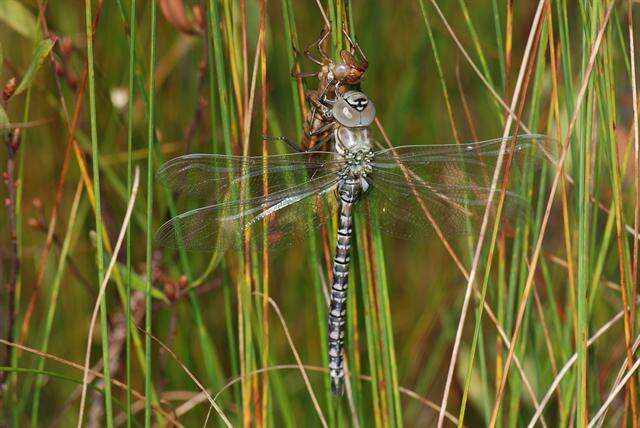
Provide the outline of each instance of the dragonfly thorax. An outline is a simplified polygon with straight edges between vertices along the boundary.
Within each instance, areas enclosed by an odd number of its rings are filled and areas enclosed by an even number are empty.
[[[367,127],[352,128],[340,126],[335,130],[335,149],[339,156],[344,162],[343,166],[339,172],[339,176],[343,178],[364,179],[372,170],[371,162],[373,158],[373,152],[371,146],[371,130]]]
[[[341,155],[345,155],[350,152],[355,153],[359,151],[367,152],[372,150],[372,137],[370,127],[361,127],[353,128],[342,126],[338,126],[335,130],[335,150]]]
[[[373,152],[370,150],[367,151],[363,150],[359,150],[355,152],[349,151],[342,156],[345,162],[343,167],[338,174],[342,178],[364,179],[372,170],[371,162],[373,158]]]

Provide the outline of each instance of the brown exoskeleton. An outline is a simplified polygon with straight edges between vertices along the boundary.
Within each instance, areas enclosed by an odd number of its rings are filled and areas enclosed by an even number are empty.
[[[346,31],[343,33],[351,46],[351,50],[342,50],[340,54],[341,62],[334,62],[325,49],[324,45],[331,33],[331,29],[324,27],[319,38],[305,48],[303,52],[304,56],[314,63],[320,66],[320,72],[298,72],[292,69],[292,76],[296,78],[305,78],[316,77],[319,82],[318,89],[307,91],[306,96],[311,105],[311,109],[307,113],[305,124],[305,135],[304,148],[323,147],[330,140],[332,127],[334,120],[332,116],[332,107],[336,99],[347,91],[353,85],[359,84],[362,80],[368,66],[368,62],[359,45],[352,40]],[[319,52],[319,58],[311,52],[315,48]]]

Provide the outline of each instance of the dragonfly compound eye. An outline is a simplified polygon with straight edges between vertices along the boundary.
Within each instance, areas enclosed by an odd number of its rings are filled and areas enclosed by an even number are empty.
[[[350,107],[360,112],[364,111],[368,105],[369,101],[365,95],[361,93],[356,93],[355,95],[351,95],[347,98],[345,96],[345,100],[349,105]]]
[[[342,125],[348,127],[362,127],[369,126],[375,118],[375,107],[364,93],[357,91],[349,91],[337,100],[333,107],[333,117]]]

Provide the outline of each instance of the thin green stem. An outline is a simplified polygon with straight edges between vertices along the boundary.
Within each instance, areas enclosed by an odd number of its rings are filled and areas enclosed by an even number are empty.
[[[150,398],[152,391],[152,348],[151,344],[152,324],[152,300],[151,293],[153,277],[153,261],[152,254],[153,238],[152,234],[153,228],[153,160],[155,148],[155,119],[156,111],[155,107],[156,65],[157,19],[157,1],[151,1],[150,31],[149,92],[147,146],[147,174],[146,229],[146,298],[145,329],[147,333],[145,337],[146,372],[145,381],[145,396]],[[147,398],[145,402],[145,408],[144,419],[146,428],[151,427],[151,401]]]
[[[133,130],[134,124],[133,120],[135,91],[136,40],[136,0],[131,0],[129,24],[130,31],[129,38],[129,65],[128,88],[127,141],[127,194],[131,194],[133,175]],[[131,223],[127,225],[126,248],[126,301],[125,306],[126,322],[125,355],[125,382],[129,387],[126,391],[126,427],[130,428],[132,424],[132,397],[130,388],[132,383],[131,372],[131,326],[132,322],[131,305],[131,290],[133,251],[132,247],[131,230]]]
[[[93,187],[96,209],[95,219],[96,239],[96,259],[98,270],[98,284],[102,284],[104,277],[104,255],[102,229],[100,174],[100,155],[98,145],[95,78],[93,45],[94,31],[92,21],[92,15],[91,0],[85,0],[85,16],[89,96],[92,162]],[[109,348],[108,314],[107,310],[106,295],[100,300],[100,322],[102,345],[104,382],[105,414],[107,427],[113,427],[113,417],[111,387],[111,368]]]
[[[51,293],[49,302],[47,306],[47,311],[42,342],[39,348],[40,351],[46,353],[48,349],[54,317],[56,312],[58,298],[67,260],[67,256],[69,251],[73,229],[81,225],[76,223],[76,217],[81,199],[83,186],[81,179],[78,184],[69,215],[69,219],[66,232],[63,241],[55,276],[51,286]],[[41,375],[37,375],[35,382],[35,387],[32,401],[31,422],[31,427],[37,427],[41,391],[44,384],[44,379]],[[45,358],[38,358],[37,371],[44,371]]]

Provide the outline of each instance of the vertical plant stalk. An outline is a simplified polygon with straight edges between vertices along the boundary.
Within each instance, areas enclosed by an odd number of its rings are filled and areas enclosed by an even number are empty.
[[[88,76],[88,65],[85,61],[75,95],[75,105],[71,119],[66,119],[67,131],[67,141],[58,182],[56,186],[55,200],[48,224],[46,241],[39,260],[34,288],[27,307],[20,331],[19,342],[24,342],[28,333],[31,319],[39,296],[39,289],[43,281],[51,246],[54,241],[59,209],[62,201],[67,175],[69,170],[72,148],[87,192],[88,199],[96,213],[95,194],[84,152],[80,149],[76,140],[76,131],[79,123],[83,105]],[[121,283],[120,273],[117,268],[114,273],[114,278],[122,301],[126,301],[124,289]],[[93,19],[92,28],[97,28],[101,15],[104,2],[100,0],[97,4],[95,15]],[[104,246],[107,252],[111,252],[111,245],[106,230],[102,227]],[[57,74],[56,77],[57,88],[62,111],[66,111],[61,85],[57,83]],[[138,345],[138,337],[136,336],[133,344]],[[40,14],[44,14],[44,8],[40,7]],[[15,366],[17,363],[17,354],[13,361]],[[156,398],[154,393],[151,398],[155,403]],[[141,362],[142,370],[144,371],[144,361]],[[42,22],[46,32],[46,21]],[[145,355],[139,354],[142,361]],[[19,163],[23,164],[23,155]]]
[[[244,278],[238,281],[239,327],[243,333],[245,341],[244,346],[244,352],[241,352],[241,361],[244,365],[245,373],[251,371],[254,363],[252,338],[251,315],[252,306],[251,301],[251,288],[254,281],[251,269],[251,257],[250,232],[246,230],[244,238]],[[260,57],[262,38],[264,34],[260,32],[256,47],[250,87],[248,104],[244,116],[245,120],[243,124],[242,138],[243,156],[247,156],[249,149],[249,138],[252,120],[252,114]],[[257,376],[247,376],[246,389],[243,389],[243,418],[244,426],[250,426],[251,422],[250,404],[252,392],[259,401],[257,387]],[[240,196],[241,200],[247,196],[242,188]]]
[[[324,223],[321,229],[321,237],[319,242],[315,234],[309,235],[308,246],[309,251],[308,258],[311,262],[310,269],[313,274],[314,297],[317,315],[318,339],[324,368],[328,366],[328,350],[327,323],[329,299],[326,284],[326,279],[330,274],[331,259],[327,227]],[[288,69],[298,74],[301,70],[301,62],[294,52],[294,48],[299,45],[296,31],[294,11],[291,0],[281,0],[282,17],[284,24],[284,37],[286,45]],[[307,109],[302,78],[289,79],[296,135],[297,141],[303,141],[304,119],[307,115]],[[329,425],[334,426],[341,413],[334,411],[338,403],[334,400],[330,388],[329,376],[324,376],[326,411],[329,417]],[[325,28],[331,28],[325,12],[320,2],[316,0],[316,4],[323,18]],[[317,265],[313,260],[323,260],[322,265]],[[326,278],[322,273],[326,273]]]
[[[180,267],[187,277],[191,285],[186,292],[191,308],[190,312],[193,316],[193,320],[195,324],[194,329],[197,333],[198,338],[207,377],[211,383],[215,383],[217,379],[223,378],[222,370],[218,355],[212,343],[211,338],[205,326],[199,301],[195,289],[196,283],[200,283],[206,279],[207,274],[203,273],[204,277],[194,280],[193,278],[190,258],[184,249],[180,248],[178,252],[178,259],[180,263]],[[172,193],[165,187],[163,194],[168,205],[168,209],[172,216],[177,215]],[[145,91],[145,87],[139,76],[135,74],[136,86],[141,93],[142,102],[148,107],[148,97]],[[154,156],[157,162],[162,160],[162,149],[156,144]],[[136,346],[138,337],[137,330],[132,330],[132,338]],[[154,405],[157,403],[157,392],[152,388],[153,395],[151,397]],[[142,355],[141,367],[145,366],[144,359],[144,355]],[[159,416],[158,418],[158,424],[163,424]],[[212,127],[212,134],[215,135],[215,131]],[[206,31],[210,33],[208,25]],[[201,3],[204,9],[204,0]],[[209,105],[214,106],[213,101]],[[206,51],[210,51],[209,46]],[[213,107],[211,111],[216,111]],[[197,122],[196,117],[193,121]],[[132,327],[136,327],[135,323]]]
[[[473,141],[480,141],[477,131],[477,126],[474,120],[469,104],[468,98],[461,79],[459,63],[456,63],[456,80],[458,92],[460,95],[460,99],[465,119],[466,122]]]
[[[568,311],[571,315],[573,327],[577,326],[576,317],[576,301],[577,279],[573,245],[572,241],[574,237],[571,227],[570,205],[569,196],[568,181],[563,171],[560,184],[560,195],[562,215],[563,240],[567,263],[568,297]],[[562,136],[564,132],[559,99],[560,95],[560,66],[558,62],[563,56],[561,56],[563,35],[559,34],[559,49],[556,48],[552,7],[549,2],[547,8],[549,31],[549,49],[551,84],[551,114],[550,123],[554,124],[557,136]],[[557,398],[559,414],[563,415],[567,413],[562,391],[558,387]],[[553,300],[552,304],[556,326],[559,322],[558,317],[559,309]],[[563,23],[559,17],[558,33],[562,33]],[[568,85],[568,92],[572,94],[572,86]]]
[[[82,176],[88,199],[95,213],[95,195],[93,191],[93,186],[91,178],[89,177],[87,164],[84,153],[80,148],[75,138],[75,131],[78,121],[77,117],[81,111],[82,96],[77,96],[78,102],[76,105],[74,114],[69,133],[70,137],[68,150],[73,149],[80,172]],[[136,358],[140,366],[141,375],[146,372],[145,359],[142,340],[136,330],[132,330],[131,335],[132,343]],[[113,274],[113,279],[116,285],[119,298],[121,302],[127,301],[125,286],[120,268],[117,264]],[[117,0],[116,2],[119,9],[125,32],[128,34],[128,24],[122,4],[122,0]],[[104,247],[107,253],[112,253],[112,247],[109,235],[103,226],[103,237]],[[147,104],[146,94],[144,91],[144,85],[138,75],[135,75],[136,87],[140,90],[142,87],[142,101],[146,108]],[[96,29],[104,1],[99,1],[95,18],[92,26]],[[84,93],[87,71],[85,66],[81,83],[79,86],[79,93]],[[159,400],[154,389],[151,396],[152,404],[157,406]],[[158,412],[158,418],[160,421],[164,413]],[[123,188],[123,195],[127,196]],[[65,171],[69,168],[64,167]],[[136,322],[132,319],[132,323]]]
[[[587,422],[587,373],[588,367],[586,342],[588,334],[587,297],[588,279],[590,275],[590,245],[591,237],[589,233],[589,224],[590,212],[588,200],[590,189],[591,168],[590,139],[589,131],[594,132],[592,128],[585,126],[585,130],[581,134],[581,138],[577,138],[576,144],[579,144],[576,155],[577,173],[576,183],[577,187],[577,211],[578,215],[577,228],[577,280],[575,294],[576,309],[575,326],[575,338],[578,358],[576,368],[577,372],[575,380],[575,393],[576,421],[578,426],[584,426]],[[593,96],[587,93],[586,107],[582,117],[590,116],[592,109],[595,110]],[[629,318],[625,309],[625,321]],[[628,324],[624,322],[626,333]],[[626,290],[621,290],[623,297]]]
[[[81,80],[76,93],[76,103],[73,115],[69,126],[68,139],[62,164],[59,181],[57,185],[54,204],[51,213],[47,231],[47,235],[44,247],[41,252],[34,288],[27,307],[20,332],[19,343],[24,343],[29,330],[30,322],[32,316],[38,299],[39,289],[42,283],[50,251],[52,245],[58,218],[58,212],[62,199],[71,157],[71,150],[76,144],[75,135],[83,105],[88,73],[88,67],[86,63],[83,69]],[[94,29],[97,24],[101,10],[101,6],[97,11],[94,23]],[[99,7],[103,4],[99,2]]]
[[[99,165],[100,157],[98,145],[97,117],[96,108],[94,58],[93,45],[95,27],[92,24],[92,13],[91,0],[85,0],[85,18],[87,49],[87,60],[90,120],[93,182],[96,208],[95,217],[96,247],[96,253],[98,273],[98,283],[102,284],[104,277],[104,254],[102,230],[100,175]],[[103,371],[104,377],[104,390],[106,425],[109,427],[113,426],[113,415],[111,391],[111,383],[107,305],[105,296],[100,296],[100,322],[102,345]],[[82,400],[78,422],[82,425],[82,413],[84,409],[84,400]]]
[[[427,33],[434,56],[437,70],[446,106],[451,129],[456,144],[460,144],[461,142],[458,134],[453,112],[450,101],[447,87],[442,69],[438,52],[436,46],[434,37],[423,0],[420,0],[420,6]],[[463,424],[467,392],[468,386],[467,386],[473,364],[470,363],[463,395],[458,424],[459,426]],[[486,66],[483,55],[481,53],[480,49],[477,49],[480,54],[481,64],[491,84],[493,84],[490,80],[490,76],[486,70]],[[476,330],[471,348],[475,350],[479,327],[479,321],[476,322]],[[469,27],[473,28],[466,12],[466,8],[462,0],[460,2]],[[480,301],[485,304],[484,295],[484,286]],[[467,112],[465,98],[463,95],[463,106]],[[481,314],[482,308],[480,307],[477,311]],[[478,320],[480,319],[481,315],[478,315]],[[471,34],[476,34],[473,30]],[[491,255],[488,259],[491,260]],[[471,359],[473,360],[473,353]]]
[[[76,218],[83,191],[83,182],[81,178],[78,183],[69,215],[69,219],[66,232],[60,253],[59,260],[55,276],[51,286],[51,294],[47,309],[44,328],[44,336],[41,344],[39,350],[43,352],[48,352],[48,348],[51,335],[51,331],[58,302],[59,292],[67,260],[67,257],[73,232],[74,226],[79,227],[76,223]],[[35,388],[32,400],[31,423],[31,427],[35,428],[39,426],[38,419],[41,391],[45,383],[43,376],[37,375],[35,382]],[[45,358],[39,358],[37,366],[37,371],[44,371]]]
[[[575,299],[576,291],[576,277],[574,263],[571,227],[570,220],[567,182],[563,173],[561,184],[561,196],[563,231],[563,237],[567,262],[567,274],[569,286],[570,311],[574,320],[574,325],[578,325],[575,321],[576,305]],[[559,99],[560,88],[559,79],[559,70],[557,62],[559,55],[556,51],[554,36],[551,3],[549,3],[547,9],[549,28],[549,48],[551,83],[552,84],[551,97],[553,101],[552,109],[557,135],[562,135],[562,118],[560,110]],[[561,398],[561,393],[559,389],[558,394],[558,402],[560,413],[564,413],[564,405]]]
[[[231,124],[229,98],[227,88],[226,69],[224,55],[224,51],[219,14],[218,4],[218,0],[207,0],[207,13],[208,23],[207,28],[209,32],[210,54],[211,61],[209,65],[212,69],[211,76],[215,75],[215,86],[217,87],[218,96],[217,105],[219,106],[220,122],[224,145],[224,152],[228,155],[233,154],[232,143]],[[242,330],[240,329],[238,335],[238,346],[239,352],[235,353],[235,348],[230,353],[232,361],[231,366],[235,373],[239,372],[242,376],[244,367],[241,356],[244,345],[243,343]],[[231,285],[230,283],[228,287],[224,287],[225,293],[225,307],[227,308],[228,320],[230,322],[232,309],[230,294],[227,290]],[[228,323],[230,344],[234,343],[235,337],[233,337],[231,323]],[[241,403],[244,390],[241,386],[240,394],[236,394],[236,397]],[[212,97],[212,110],[214,105]],[[214,85],[212,80],[209,85]],[[213,88],[210,95],[213,96]],[[215,66],[215,74],[213,70]]]
[[[151,295],[153,276],[153,266],[152,250],[153,240],[152,236],[153,218],[153,158],[155,146],[155,113],[156,55],[157,21],[157,1],[151,1],[150,32],[149,84],[149,92],[147,142],[147,183],[146,220],[146,282],[145,286],[146,300],[145,329],[148,334],[145,337],[146,372],[145,381],[145,403],[144,420],[146,428],[151,427],[151,402],[149,398],[152,392],[152,348],[151,344],[152,324],[152,299]]]
[[[16,199],[15,204],[16,226],[16,253],[20,261],[22,258],[22,243],[23,231],[22,206],[23,194],[25,149],[28,131],[25,131],[21,133],[21,145],[23,145],[23,150],[19,151],[17,166]],[[18,378],[17,373],[13,373],[8,381],[11,388],[10,395],[4,403],[13,402],[10,422],[16,427],[19,422],[19,400],[17,392]],[[17,315],[21,305],[22,285],[22,270],[18,269],[16,276],[16,286],[14,290],[13,306],[8,309]],[[30,117],[32,94],[32,86],[27,87],[22,118],[24,123],[28,122]],[[38,1],[38,21],[42,22],[42,27],[46,26],[45,11],[46,5]],[[18,353],[12,349],[10,362],[13,368],[18,368]],[[19,336],[20,330],[19,323],[14,323],[14,327],[12,333],[13,340]],[[40,38],[39,27],[36,33],[36,39]],[[63,111],[66,115],[66,105],[63,101]],[[3,382],[0,382],[0,389],[4,389]],[[53,56],[50,54],[50,59],[53,65]],[[38,45],[34,42],[34,47]]]
[[[133,146],[133,118],[135,86],[136,38],[136,12],[137,4],[136,0],[131,0],[130,9],[129,30],[129,62],[127,120],[127,193],[131,194],[132,188],[133,158],[132,160]],[[126,319],[125,342],[125,382],[127,386],[126,393],[126,402],[125,406],[126,414],[126,427],[130,428],[132,424],[131,365],[131,325],[132,321],[131,302],[132,260],[133,255],[131,237],[131,224],[127,225],[126,240],[126,290],[125,315]]]
[[[632,102],[633,106],[633,125],[632,123],[635,164],[634,172],[635,190],[634,221],[634,237],[638,236],[640,225],[640,139],[638,108],[638,93],[636,71],[635,47],[633,23],[633,6],[631,0],[627,0],[627,7],[628,28],[629,36],[629,51],[631,70]],[[631,295],[634,299],[638,292],[638,286],[639,240],[636,237],[633,242],[632,271],[632,291]],[[631,307],[631,317],[632,335],[635,335],[635,327],[637,312],[637,308],[635,304]],[[631,399],[635,400],[636,396]]]
[[[297,363],[295,367],[299,369],[312,402],[315,410],[320,420],[321,425],[325,428],[329,427],[328,426],[326,419],[323,413],[309,379],[299,354],[295,346],[292,338],[283,316],[276,302],[272,298],[268,298],[268,302],[273,308],[281,323],[287,341]],[[247,374],[249,377],[252,373]]]
[[[78,428],[81,428],[83,419],[85,398],[89,380],[89,364],[91,352],[91,343],[98,310],[102,310],[99,302],[103,301],[107,285],[112,271],[115,265],[124,237],[135,204],[139,183],[139,170],[136,169],[132,190],[123,222],[106,274],[100,284],[99,293],[94,308],[89,327],[89,332],[87,336],[87,345],[85,355],[84,369],[80,409],[78,419]],[[106,387],[107,376],[103,375],[105,391]],[[144,403],[152,403],[147,395]],[[103,366],[106,367],[108,362],[103,360]],[[107,367],[107,372],[111,369]]]
[[[300,72],[300,62],[295,59],[294,50],[294,46],[298,46],[297,35],[293,13],[293,8],[291,4],[291,0],[281,0],[281,5],[284,24],[284,33],[287,44],[287,52],[288,66],[290,71]],[[303,141],[303,118],[307,116],[303,84],[301,76],[296,79],[290,79],[292,102],[294,113],[294,117],[296,125],[296,136],[298,141]]]
[[[430,23],[428,17],[425,7],[424,0],[420,0],[420,6],[428,37],[430,44],[430,49],[433,53],[437,71],[444,99],[451,130],[456,145],[461,143],[457,128],[453,110],[450,100],[449,93],[444,76],[437,48]]]
[[[633,364],[633,353],[632,348],[633,334],[633,326],[630,312],[635,305],[630,305],[634,300],[634,295],[628,296],[630,292],[628,282],[632,274],[631,270],[626,270],[630,263],[628,248],[624,232],[624,216],[622,194],[622,174],[619,161],[620,157],[613,123],[616,117],[613,96],[605,97],[609,119],[606,125],[609,135],[611,158],[611,167],[613,206],[615,212],[616,226],[616,237],[618,252],[618,261],[620,280],[620,294],[625,315],[624,330],[626,344],[627,364],[630,369]],[[636,386],[635,380],[632,376],[628,382],[628,389],[627,396],[631,409],[632,427],[638,428],[638,416]],[[610,94],[613,90],[611,63],[610,55],[607,55],[604,61],[605,65],[602,77],[604,81],[602,86],[612,87],[606,94]],[[585,405],[583,422],[585,423],[588,416]]]
[[[492,229],[492,234],[489,245],[488,254],[486,258],[488,262],[485,272],[481,294],[480,303],[477,308],[477,316],[475,330],[469,358],[469,370],[466,377],[465,391],[463,395],[463,403],[459,417],[459,426],[462,426],[464,418],[465,402],[469,384],[471,377],[471,370],[473,366],[478,341],[481,336],[481,320],[485,302],[486,292],[489,282],[489,277],[491,270],[491,261],[494,257],[494,253],[498,236],[499,228],[498,222],[503,208],[507,182],[506,178],[510,176],[513,156],[508,156],[504,163],[504,177],[496,209],[496,219]],[[527,94],[532,75],[535,69],[536,59],[534,55],[527,56],[525,53],[521,70],[525,72],[523,81],[519,78],[516,84],[516,92],[521,90],[521,95],[517,105],[517,117],[521,117],[525,107]],[[536,52],[540,55],[545,55],[540,50],[540,41],[543,31],[543,23],[541,22],[534,36],[531,52]],[[522,375],[522,379],[530,392],[534,405],[538,407],[537,399],[531,388],[527,384],[527,378]],[[498,243],[498,247],[504,247],[504,237],[502,234]],[[518,128],[516,123],[516,130],[514,134],[518,135]],[[545,428],[547,426],[543,418],[542,424]],[[514,251],[513,257],[515,258],[518,252]],[[527,254],[523,249],[523,254]],[[526,260],[526,256],[522,256]]]
[[[365,333],[365,341],[371,380],[371,403],[372,411],[371,420],[371,425],[378,427],[382,426],[383,410],[382,398],[379,390],[382,384],[381,375],[383,374],[380,365],[380,359],[378,342],[370,339],[375,337],[376,326],[375,325],[377,308],[372,293],[373,287],[368,285],[373,283],[368,263],[367,244],[367,226],[363,219],[363,215],[357,215],[353,218],[355,222],[354,226],[357,231],[355,235],[356,243],[356,250],[355,254],[358,263],[360,276],[359,283],[361,290],[363,304],[368,309],[363,312],[363,317]]]
[[[40,31],[47,37],[54,39],[56,36],[49,31],[46,15],[46,11],[48,4],[48,2],[44,0],[37,0],[38,12],[38,21],[40,25],[38,28],[38,36],[40,36]],[[67,105],[62,95],[62,89],[61,80],[57,73],[53,73],[54,79],[58,93],[60,96],[60,105],[63,117],[68,126],[70,122],[70,119]],[[53,54],[48,57],[54,71],[56,68],[56,60]],[[102,2],[98,6],[97,16],[99,16],[101,12]],[[96,20],[93,28],[96,28]]]
[[[591,50],[588,63],[575,104],[574,112],[569,124],[561,149],[560,157],[558,161],[557,168],[551,188],[544,216],[534,250],[529,271],[517,315],[516,322],[512,336],[512,346],[519,335],[528,299],[533,283],[533,279],[541,251],[542,242],[545,234],[552,205],[562,173],[562,167],[567,156],[570,142],[586,93],[595,62],[615,1],[611,1],[602,22],[598,33]],[[490,426],[495,426],[500,403],[501,396],[504,391],[511,363],[514,356],[514,348],[513,346],[507,356],[491,419]]]
[[[263,294],[262,305],[262,332],[263,336],[262,367],[268,367],[269,363],[269,298],[270,288],[269,283],[270,279],[268,241],[268,220],[264,219],[264,227],[262,265],[262,290]],[[261,84],[261,131],[262,135],[268,135],[268,93],[267,68],[266,34],[267,18],[267,0],[260,0],[259,44],[260,58]],[[261,410],[261,414],[262,418],[260,422],[261,426],[266,427],[268,422],[269,396],[269,372],[265,371],[262,377],[262,390],[260,395],[262,403]],[[268,156],[268,142],[263,139],[262,146],[262,154],[265,158],[264,161],[263,190],[265,195],[268,191],[268,181],[266,156]]]
[[[442,231],[437,223],[430,213],[423,200],[421,200],[419,195],[414,194],[420,203],[423,214],[428,218],[438,237],[464,277],[468,280],[469,274],[453,249],[450,244],[444,236]],[[511,343],[498,318],[487,302],[483,301],[481,291],[476,288],[474,283],[474,293],[477,299],[482,302],[483,307],[507,349],[511,349]],[[514,355],[514,361],[532,402],[534,403],[536,408],[538,408],[536,397],[532,386],[522,365],[517,356]],[[385,129],[376,117],[376,124],[384,140],[388,147],[393,147]],[[408,179],[407,171],[403,170],[404,176]],[[437,410],[441,409],[437,406]]]
[[[17,183],[15,175],[16,173],[16,159],[20,146],[20,128],[16,128],[11,132],[7,132],[4,136],[7,149],[7,163],[6,170],[3,178],[7,187],[8,197],[4,200],[7,213],[9,230],[10,248],[10,265],[7,285],[7,312],[6,335],[7,341],[13,342],[16,316],[16,291],[20,268],[20,260],[18,250],[17,207]],[[11,346],[7,345],[3,365],[6,367],[10,366],[13,354]],[[4,390],[4,385],[7,378],[7,372],[0,372],[0,391]]]
[[[248,111],[249,105],[249,94],[248,87],[249,89],[248,70],[248,53],[247,30],[246,0],[239,0],[240,16],[241,43],[242,59],[242,105],[244,112]]]
[[[435,0],[430,0],[430,2],[436,11],[447,31],[465,59],[483,84],[489,91],[492,96],[511,118],[527,133],[531,133],[531,131],[526,124],[522,122],[513,109],[510,108],[499,94],[480,70],[478,66],[474,62],[447,20],[442,11]]]
[[[245,121],[245,95],[242,91],[248,91],[248,87],[243,86],[242,78],[243,68],[247,67],[246,61],[243,61],[242,42],[237,33],[238,26],[236,22],[241,21],[242,17],[239,18],[231,13],[233,12],[242,13],[233,8],[240,3],[237,1],[222,1],[221,4],[223,10],[219,24],[225,31],[224,34],[225,38],[221,39],[224,43],[220,47],[222,54],[226,51],[229,59],[228,64],[228,70],[225,69],[224,74],[228,76],[230,80],[230,87],[231,91],[230,100],[235,104],[235,111],[238,121],[232,123],[232,128],[234,133],[242,132],[242,129],[238,129]],[[233,142],[237,143],[238,139],[234,139]],[[231,112],[234,112],[232,105],[231,107]],[[238,149],[235,145],[233,149]],[[233,113],[230,113],[230,119]],[[240,136],[240,142],[243,136]]]
[[[492,0],[492,9],[494,17],[494,23],[497,48],[497,53],[499,65],[500,75],[503,93],[506,91],[506,79],[505,72],[506,68],[505,59],[504,55],[505,51],[503,44],[503,39],[502,24],[500,20],[500,15],[498,7],[497,0]]]
[[[471,36],[477,55],[480,61],[480,65],[490,85],[494,87],[494,82],[488,67],[485,54],[482,49],[478,34],[469,13],[465,0],[458,0],[461,9]],[[498,38],[498,46],[497,53],[499,57],[501,66],[504,53],[502,49],[502,41]],[[494,18],[494,24],[496,28],[497,35],[500,36],[501,32],[499,19],[499,13]],[[497,117],[501,118],[500,105],[494,98],[493,102],[497,113]],[[474,137],[474,141],[478,141],[478,139]],[[494,7],[495,5],[495,0],[494,1]]]
[[[16,219],[16,241],[18,258],[22,260],[22,248],[23,226],[22,209],[25,150],[19,151],[17,167],[16,205],[15,209]],[[11,417],[11,422],[14,426],[19,424],[19,400],[17,396],[17,392],[18,378],[17,373],[13,373],[8,381],[11,388],[11,394],[5,402],[13,402]],[[16,286],[14,290],[14,304],[9,310],[17,313],[21,305],[22,285],[22,270],[19,269],[16,276]],[[27,90],[24,104],[23,119],[25,123],[29,121],[32,96],[32,87],[30,86]],[[18,354],[12,348],[11,355],[11,365],[14,369],[18,367]],[[19,323],[14,323],[12,334],[14,342],[19,333]],[[21,145],[26,146],[28,132],[21,132]],[[0,388],[2,388],[2,382],[0,382]]]
[[[505,35],[505,50],[504,54],[505,62],[505,83],[504,88],[505,96],[508,96],[510,82],[509,78],[511,71],[513,32],[513,6],[514,0],[507,0],[506,22]]]
[[[459,322],[450,361],[438,419],[438,428],[443,426],[445,413],[452,380],[460,344],[462,337],[462,333],[473,286],[478,269],[486,232],[489,222],[489,217],[492,207],[493,198],[496,191],[502,167],[504,156],[504,147],[501,147],[500,154],[497,159],[495,169],[490,188],[491,189],[483,218],[468,280]],[[516,85],[510,107],[510,111],[515,111],[520,95],[521,84],[524,78],[527,64],[528,63],[537,30],[541,17],[545,0],[540,0],[537,7],[531,27]],[[506,138],[508,137],[513,121],[512,116],[509,114],[504,129],[502,146],[506,145]],[[511,352],[515,347],[512,339],[512,343]]]
[[[371,217],[373,225],[370,229],[371,231],[371,248],[372,264],[373,270],[377,277],[376,281],[378,288],[382,329],[381,334],[386,347],[385,364],[385,368],[388,372],[389,380],[387,384],[387,393],[389,397],[393,420],[393,425],[399,427],[403,426],[402,406],[400,400],[398,374],[392,323],[388,284],[383,246],[377,214],[374,212]]]
[[[639,241],[637,238],[640,227],[640,138],[638,108],[638,94],[636,68],[635,47],[633,21],[633,6],[631,0],[627,0],[627,12],[629,39],[629,51],[631,70],[632,102],[633,119],[632,122],[635,163],[634,173],[635,189],[634,222],[634,233],[632,259],[632,290],[631,295],[634,300],[638,293],[638,285]],[[635,330],[637,311],[637,307],[634,303],[631,308],[630,324],[631,326],[631,336],[635,335]],[[631,396],[632,404],[632,410],[637,410],[637,396]],[[635,427],[637,427],[638,423],[636,414],[633,421]],[[635,384],[632,377],[631,384]]]
[[[42,283],[57,223],[59,209],[62,199],[72,148],[77,149],[77,143],[75,139],[76,130],[78,125],[83,103],[87,80],[88,68],[86,61],[76,93],[76,103],[71,121],[67,116],[67,110],[58,76],[54,74],[62,110],[68,127],[68,139],[55,196],[55,200],[50,217],[45,244],[39,261],[35,284],[25,314],[20,331],[19,343],[24,343],[29,330],[30,323],[39,295],[39,289]],[[39,3],[39,17],[45,32],[49,33],[44,15],[47,3]],[[98,2],[92,28],[96,29],[100,19],[104,2],[100,0]],[[88,192],[91,186],[87,171],[80,163],[81,171],[85,180]],[[22,169],[23,161],[22,154],[20,162]]]
[[[331,28],[331,22],[327,16],[326,12],[324,9],[320,0],[315,0],[318,8],[322,16],[324,23],[327,29]]]

